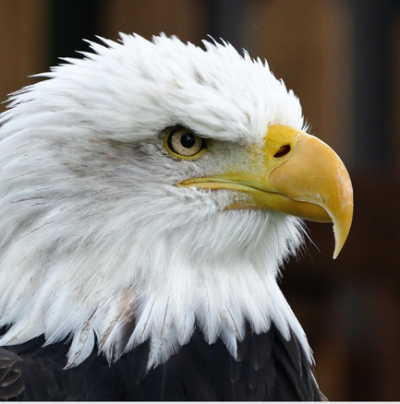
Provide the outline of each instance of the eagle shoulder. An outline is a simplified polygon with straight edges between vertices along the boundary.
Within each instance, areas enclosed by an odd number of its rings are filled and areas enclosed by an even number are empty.
[[[21,378],[22,364],[22,358],[18,355],[13,352],[6,349],[0,348],[0,400],[6,400],[15,397],[23,391],[23,383]]]
[[[271,324],[270,331],[256,335],[247,324],[245,340],[238,342],[238,355],[236,359],[231,356],[221,338],[211,345],[206,342],[201,331],[196,329],[189,343],[182,347],[164,363],[152,369],[147,369],[147,362],[150,352],[150,342],[147,341],[123,356],[114,365],[109,366],[106,358],[95,349],[89,357],[77,367],[65,370],[66,354],[69,348],[66,341],[44,346],[44,338],[40,337],[13,348],[14,352],[2,350],[19,365],[23,357],[22,375],[24,391],[20,382],[14,392],[17,399],[32,400],[142,400],[161,401],[165,400],[200,400],[204,401],[217,400],[241,401],[246,400],[283,400],[287,401],[300,400],[325,400],[319,389],[307,356],[293,331],[289,340],[285,339],[275,325]]]

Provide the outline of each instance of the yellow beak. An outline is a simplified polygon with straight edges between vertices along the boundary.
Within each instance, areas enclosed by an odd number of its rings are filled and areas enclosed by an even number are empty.
[[[233,203],[228,209],[258,208],[280,211],[308,220],[320,222],[332,222],[335,239],[335,248],[333,258],[337,257],[345,242],[351,227],[353,211],[353,192],[351,182],[346,168],[335,152],[323,142],[317,138],[301,131],[287,126],[271,125],[262,145],[254,146],[249,153],[249,162],[244,170],[230,170],[214,177],[189,179],[182,182],[180,186],[208,189],[229,189],[245,194],[246,198]]]

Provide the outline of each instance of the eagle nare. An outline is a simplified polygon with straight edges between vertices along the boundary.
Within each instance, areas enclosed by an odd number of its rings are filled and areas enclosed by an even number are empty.
[[[303,331],[277,284],[280,265],[303,244],[302,218],[334,223],[337,256],[349,232],[352,214],[352,190],[347,171],[335,153],[319,139],[306,134],[299,99],[272,75],[266,62],[240,55],[231,45],[204,42],[205,50],[162,35],[150,42],[138,36],[122,35],[120,43],[102,39],[104,45],[92,43],[93,51],[41,75],[47,79],[12,95],[8,110],[0,117],[0,244],[2,253],[0,263],[0,372],[3,363],[7,391],[0,396],[33,399],[129,399],[193,399],[321,399],[312,371],[312,354]]]

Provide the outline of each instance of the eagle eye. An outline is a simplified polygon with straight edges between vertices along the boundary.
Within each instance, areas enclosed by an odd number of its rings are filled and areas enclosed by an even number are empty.
[[[180,128],[175,128],[168,132],[164,139],[164,145],[166,149],[171,155],[184,159],[191,159],[199,157],[206,149],[206,141],[202,138],[198,136],[192,131],[186,128],[178,127]]]

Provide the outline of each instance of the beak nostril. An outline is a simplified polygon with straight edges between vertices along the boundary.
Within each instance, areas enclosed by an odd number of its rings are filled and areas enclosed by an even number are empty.
[[[288,154],[291,150],[291,146],[289,145],[284,145],[275,153],[274,157],[276,158],[280,158]]]

